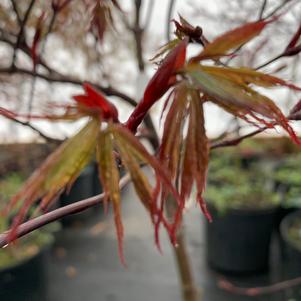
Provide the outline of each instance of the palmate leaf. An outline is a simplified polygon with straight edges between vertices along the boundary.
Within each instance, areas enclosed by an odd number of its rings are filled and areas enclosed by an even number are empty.
[[[240,27],[234,29],[223,34],[215,39],[211,42],[207,44],[201,53],[191,59],[195,62],[202,60],[211,58],[216,59],[228,54],[227,53],[231,50],[238,48],[254,38],[255,37],[260,34],[263,29],[270,23],[274,21],[274,19],[269,20],[262,20],[255,22],[248,23]]]
[[[127,145],[133,155],[143,162],[144,162],[151,166],[162,183],[174,196],[177,202],[180,202],[181,199],[178,193],[172,184],[170,179],[170,175],[168,171],[162,167],[160,163],[154,156],[150,154],[140,141],[126,128],[117,124],[113,127],[112,132],[118,144],[123,143]]]
[[[175,179],[178,171],[178,167],[181,160],[181,153],[183,138],[183,128],[185,121],[188,101],[186,85],[185,84],[181,85],[181,84],[176,86],[170,98],[173,98],[173,101],[171,105],[167,115],[165,119],[162,141],[160,148],[159,155],[160,160],[166,167],[170,172],[173,179]]]
[[[112,202],[114,211],[116,230],[118,239],[120,259],[125,263],[123,253],[123,239],[124,233],[122,221],[120,192],[119,183],[119,173],[115,156],[117,152],[124,166],[129,173],[136,192],[140,200],[149,213],[152,221],[156,226],[156,242],[159,247],[159,242],[157,229],[162,222],[170,235],[171,227],[157,203],[158,192],[153,186],[141,168],[141,164],[147,164],[155,171],[156,180],[172,194],[178,203],[180,203],[180,197],[171,182],[169,173],[162,167],[157,159],[151,155],[131,131],[119,124],[109,122],[107,128],[99,133],[96,150],[96,155],[99,166],[99,171],[100,179],[104,188],[105,195],[105,199]]]
[[[13,197],[9,206],[10,208],[14,207],[17,203],[22,202],[22,207],[14,223],[14,230],[21,223],[30,206],[40,199],[42,200],[40,205],[42,209],[47,207],[67,186],[71,186],[82,170],[89,162],[94,152],[96,142],[99,131],[100,122],[99,119],[91,119],[76,135],[70,138],[57,148],[33,174],[25,183],[19,192]]]
[[[115,222],[119,249],[119,253],[122,263],[125,264],[122,247],[123,245],[123,239],[124,233],[121,216],[120,203],[119,173],[114,154],[113,142],[113,138],[111,133],[107,130],[100,133],[97,143],[96,155],[97,161],[99,165],[99,173],[102,184],[105,194],[105,204],[109,197],[113,205],[114,214],[114,218]]]
[[[129,145],[117,138],[115,142],[117,148],[119,152],[122,159],[122,162],[129,173],[131,177],[132,182],[134,186],[135,191],[143,205],[149,213],[153,224],[157,223],[156,222],[155,217],[159,211],[156,204],[155,195],[153,195],[153,189],[147,177],[144,173],[141,168],[141,162]],[[156,242],[159,247],[159,241],[156,234]]]
[[[204,213],[209,220],[211,219],[203,200],[202,195],[205,185],[207,171],[209,150],[208,145],[208,140],[206,136],[205,129],[203,111],[203,104],[197,92],[185,82],[183,82],[175,87],[173,95],[173,101],[165,120],[163,137],[159,155],[161,161],[171,172],[174,181],[179,182],[178,185],[182,200],[176,211],[174,219],[175,219],[173,230],[176,231],[181,219],[185,204],[183,200],[190,196],[193,185],[195,182],[197,190],[197,199]],[[187,134],[184,135],[185,122],[188,121],[188,127]],[[166,192],[163,198],[167,196]]]
[[[191,192],[193,182],[196,182],[198,198],[200,200],[205,187],[206,178],[209,156],[208,140],[206,135],[205,126],[203,107],[202,101],[196,91],[190,90],[189,96],[191,98],[189,110],[189,122],[187,135],[186,139],[183,163],[183,169],[181,179],[181,195],[185,197],[189,196]],[[205,207],[201,206],[206,216],[207,214]]]
[[[202,69],[206,72],[213,75],[220,76],[224,78],[229,79],[239,84],[252,84],[263,87],[284,86],[292,89],[297,91],[301,91],[301,88],[291,83],[285,81],[277,77],[267,74],[248,68],[244,67],[236,68],[225,67],[209,66],[202,66]]]
[[[149,154],[148,152],[141,142],[126,128],[116,124],[110,129],[114,137],[114,141],[117,149],[120,153],[122,161],[130,174],[137,194],[146,208],[150,213],[152,222],[156,225],[155,233],[157,239],[157,231],[161,221],[170,235],[170,227],[164,216],[163,207],[158,205],[157,199],[159,192],[153,188],[149,181],[142,171],[140,165],[144,163],[150,166],[154,171],[157,183],[160,183],[162,187],[171,193],[178,204],[181,204],[181,199],[178,193],[172,184],[170,174],[153,155]],[[174,243],[175,238],[171,236],[171,239]],[[158,240],[156,239],[157,244],[159,244]]]
[[[209,96],[210,100],[228,111],[234,115],[254,124],[251,120],[257,121],[265,126],[272,128],[277,124],[283,127],[291,137],[296,144],[301,144],[295,133],[289,124],[288,121],[281,111],[272,100],[252,89],[246,83],[240,83],[232,78],[231,76],[227,77],[206,72],[206,67],[200,65],[195,64],[187,66],[186,70],[195,84],[205,95]]]

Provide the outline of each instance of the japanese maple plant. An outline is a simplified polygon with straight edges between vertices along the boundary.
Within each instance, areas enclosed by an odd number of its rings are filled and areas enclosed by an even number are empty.
[[[86,123],[79,132],[62,143],[33,174],[26,182],[23,187],[12,199],[6,212],[22,204],[10,230],[0,236],[0,243],[2,247],[22,236],[42,226],[66,215],[81,211],[102,202],[107,206],[113,206],[114,217],[121,261],[125,263],[123,252],[124,229],[120,205],[122,201],[120,193],[121,187],[131,181],[139,199],[148,213],[154,228],[154,241],[160,249],[160,229],[164,228],[168,234],[176,255],[182,286],[183,300],[197,301],[200,297],[194,283],[185,247],[181,225],[186,202],[194,190],[193,196],[208,222],[212,221],[203,198],[210,150],[219,147],[235,145],[245,138],[273,128],[282,128],[291,138],[294,143],[301,145],[300,141],[289,121],[300,119],[301,102],[297,103],[288,116],[284,115],[280,109],[270,98],[258,92],[257,87],[268,88],[278,86],[284,86],[299,92],[301,88],[278,77],[245,67],[232,67],[225,62],[237,54],[237,50],[258,35],[281,16],[273,16],[244,25],[225,33],[210,41],[206,39],[200,27],[194,27],[182,17],[173,21],[176,29],[174,39],[162,47],[156,57],[158,68],[146,87],[142,98],[131,112],[126,122],[120,122],[117,108],[104,94],[109,94],[87,82],[83,83],[83,93],[73,97],[73,105],[59,104],[60,109],[65,111],[61,114],[21,114],[0,107],[0,113],[10,119],[20,121],[24,120],[45,119],[52,121],[86,119]],[[206,135],[204,109],[204,104],[209,102],[213,103],[234,116],[257,128],[245,136],[211,143]],[[103,194],[52,211],[48,210],[62,192],[70,188],[85,166],[96,157],[100,180],[104,190]],[[149,151],[139,139],[139,127],[146,118],[151,108],[162,98],[166,99],[161,114],[163,125],[163,133],[157,150]],[[34,38],[29,50],[35,73],[37,65],[42,64],[38,50],[41,43],[41,31],[45,17],[42,13],[37,23]],[[298,43],[301,32],[299,27],[280,57],[297,55],[301,49]],[[58,14],[66,5],[72,5],[72,1],[52,1],[54,13]],[[39,202],[40,216],[24,221],[31,207]],[[198,54],[190,57],[186,54],[191,43],[199,46]],[[148,165],[153,172],[155,181],[150,180],[142,167]],[[126,169],[127,175],[120,179],[119,164]],[[120,7],[116,1],[112,1],[113,6],[120,11]],[[25,46],[20,41],[16,48]]]

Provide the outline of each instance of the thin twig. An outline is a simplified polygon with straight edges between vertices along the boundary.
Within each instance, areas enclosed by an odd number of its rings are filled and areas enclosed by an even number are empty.
[[[295,1],[293,0],[283,0],[283,2],[278,5],[275,9],[266,16],[265,17],[264,19],[267,19],[273,16],[280,10],[285,7],[285,6],[291,2]]]
[[[258,70],[262,68],[267,66],[276,61],[280,58],[284,56],[283,54],[280,54],[264,63],[263,63],[255,68],[255,70]]]
[[[61,140],[50,137],[46,135],[38,129],[28,122],[24,122],[12,116],[5,115],[5,117],[9,119],[18,124],[25,126],[29,128],[35,132],[44,139],[48,142],[53,142],[57,143],[62,141]]]
[[[69,76],[65,76],[60,74],[56,72],[55,74],[44,74],[32,71],[24,68],[16,67],[14,68],[0,68],[0,73],[5,74],[21,74],[28,75],[33,77],[35,76],[41,79],[43,79],[49,82],[58,83],[70,83],[70,84],[82,86],[83,83],[84,82],[76,78]],[[127,102],[129,104],[133,106],[136,106],[136,101],[127,95],[119,91],[112,87],[106,87],[99,85],[100,84],[90,82],[90,83],[105,94],[109,96],[116,96],[121,98]]]
[[[260,8],[258,20],[262,20],[263,19],[263,15],[267,4],[267,0],[263,0],[262,4]]]
[[[22,20],[20,15],[19,12],[17,5],[15,1],[16,0],[11,0],[12,7],[16,16],[17,20],[19,26],[22,26]]]
[[[0,43],[1,42],[5,43],[12,47],[16,46],[15,45],[15,41],[14,43],[8,36],[3,35],[6,33],[2,31],[2,37],[1,35],[0,39]],[[19,45],[19,50],[23,51],[23,53],[27,55],[27,56],[31,58],[31,55],[29,46],[23,41],[21,45]],[[50,68],[42,59],[43,58],[38,58],[39,64],[45,68],[48,72],[53,73],[57,73],[57,72]]]
[[[44,39],[43,39],[40,53],[39,58],[42,57],[44,53],[47,41],[48,36],[51,32],[53,28],[56,18],[58,12],[57,10],[53,10],[53,12],[48,28],[46,33],[45,34]],[[36,83],[36,77],[35,75],[32,79],[31,91],[30,92],[27,112],[28,110],[28,115],[30,116],[32,109],[34,101],[34,94]],[[34,70],[35,72],[37,67],[34,63]],[[39,63],[39,59],[38,59],[37,63]]]
[[[295,278],[280,282],[268,286],[256,287],[252,287],[248,288],[244,287],[238,287],[233,284],[232,283],[225,279],[220,279],[218,282],[218,286],[223,289],[231,293],[241,295],[250,296],[254,297],[255,296],[274,293],[283,290],[296,286],[301,284],[301,277],[296,277],[298,278]]]
[[[171,22],[174,6],[175,8],[175,4],[176,0],[170,0],[169,3],[167,14],[167,18],[166,31],[166,39],[168,43],[171,39]]]
[[[104,197],[104,193],[82,200],[60,208],[54,210],[32,219],[18,226],[14,240],[23,236],[52,222],[62,218],[68,215],[77,213],[83,211],[96,205],[102,202]],[[9,241],[10,237],[10,232],[8,231],[0,235],[0,248],[2,248],[12,241]],[[120,188],[122,188],[129,183],[130,179],[129,175],[125,175],[120,181]]]
[[[210,149],[214,149],[224,147],[228,147],[237,145],[243,141],[245,139],[256,135],[262,132],[267,129],[267,127],[263,127],[263,128],[258,129],[251,132],[247,134],[233,139],[221,141],[213,143],[210,145]]]
[[[35,73],[34,71],[18,67],[13,68],[0,68],[0,74],[21,74],[28,75],[33,77],[35,76],[39,78],[47,81],[51,83],[67,83],[75,85],[82,86],[84,82],[76,78],[70,76],[66,76],[62,75],[57,72],[54,72],[50,74]],[[92,85],[108,96],[114,96],[118,97],[122,99],[131,106],[135,107],[137,104],[135,100],[129,96],[112,87],[105,87],[98,84],[90,82]],[[145,125],[150,131],[154,133],[149,140],[153,148],[153,149],[157,149],[159,145],[159,141],[158,136],[155,130],[155,127],[151,118],[148,114],[144,120]]]
[[[27,9],[21,24],[17,39],[14,49],[13,55],[12,58],[12,66],[15,66],[15,62],[17,53],[17,49],[18,50],[22,40],[24,39],[24,35],[23,37],[25,26],[30,15],[32,9],[35,3],[35,0],[31,0],[31,1]]]
[[[142,41],[144,30],[140,25],[141,13],[142,0],[135,0],[135,21],[133,29],[132,27],[131,29],[133,33],[135,41],[136,47],[136,53],[139,71],[143,73],[145,66],[143,56],[143,50]]]

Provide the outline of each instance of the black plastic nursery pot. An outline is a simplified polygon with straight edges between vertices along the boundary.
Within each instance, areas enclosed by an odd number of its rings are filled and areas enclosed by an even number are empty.
[[[285,217],[299,210],[297,207],[286,207],[280,206],[277,210],[277,212],[275,220],[275,226],[278,232],[279,230],[280,232],[280,227],[281,223]]]
[[[74,183],[69,193],[65,193],[61,196],[60,201],[61,206],[65,206],[90,197],[94,195],[94,165],[88,165],[83,171]],[[62,224],[65,226],[79,222],[80,223],[85,220],[89,218],[93,212],[93,208],[91,208],[79,213],[73,214],[62,219]]]
[[[220,272],[238,274],[246,274],[264,271],[268,268],[269,262],[270,244],[273,231],[275,214],[277,208],[273,208],[257,210],[246,210],[230,209],[223,215],[219,213],[213,206],[209,205],[209,209],[213,218],[213,222],[207,224],[206,228],[207,254],[207,258],[210,266]]]
[[[46,300],[47,292],[47,267],[49,256],[49,252],[50,246],[46,246],[39,251],[36,255],[32,257],[2,269],[0,269],[0,301],[37,301]]]
[[[282,250],[282,254],[284,263],[284,272],[290,277],[296,277],[301,275],[301,246],[295,243],[290,236],[290,229],[296,221],[300,221],[300,225],[301,223],[301,210],[291,213],[284,218],[280,225],[281,242],[283,247]],[[301,241],[301,234],[300,239]],[[300,227],[301,230],[301,225]]]
[[[275,226],[278,232],[280,231],[280,225],[282,221],[285,217],[291,213],[295,212],[299,210],[299,208],[295,206],[286,206],[281,202],[279,207],[277,210],[277,212],[275,220]],[[291,185],[284,183],[278,182],[280,181],[275,181],[274,185],[275,187],[274,188],[275,192],[282,193],[287,193],[291,187]],[[283,199],[283,202],[285,202],[285,199]]]

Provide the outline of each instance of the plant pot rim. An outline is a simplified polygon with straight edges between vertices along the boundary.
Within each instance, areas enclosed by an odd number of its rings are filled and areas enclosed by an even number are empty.
[[[5,273],[11,270],[18,268],[18,267],[28,263],[29,262],[34,258],[38,256],[42,253],[50,249],[53,245],[55,240],[53,236],[46,244],[40,247],[37,253],[32,256],[27,257],[20,260],[15,261],[11,264],[3,267],[1,268],[0,266],[0,274]]]
[[[288,236],[288,230],[290,226],[295,219],[299,217],[301,218],[301,209],[300,209],[295,212],[293,212],[289,214],[281,221],[280,226],[280,233],[285,242],[296,251],[301,252],[301,247],[296,246]]]
[[[268,213],[272,213],[276,211],[279,207],[279,204],[270,207],[260,208],[245,208],[247,209],[241,208],[230,208],[232,207],[227,208],[224,212],[220,212],[216,206],[209,202],[207,202],[207,204],[209,211],[211,210],[215,210],[217,213],[225,215],[231,214],[238,215],[260,215]]]

